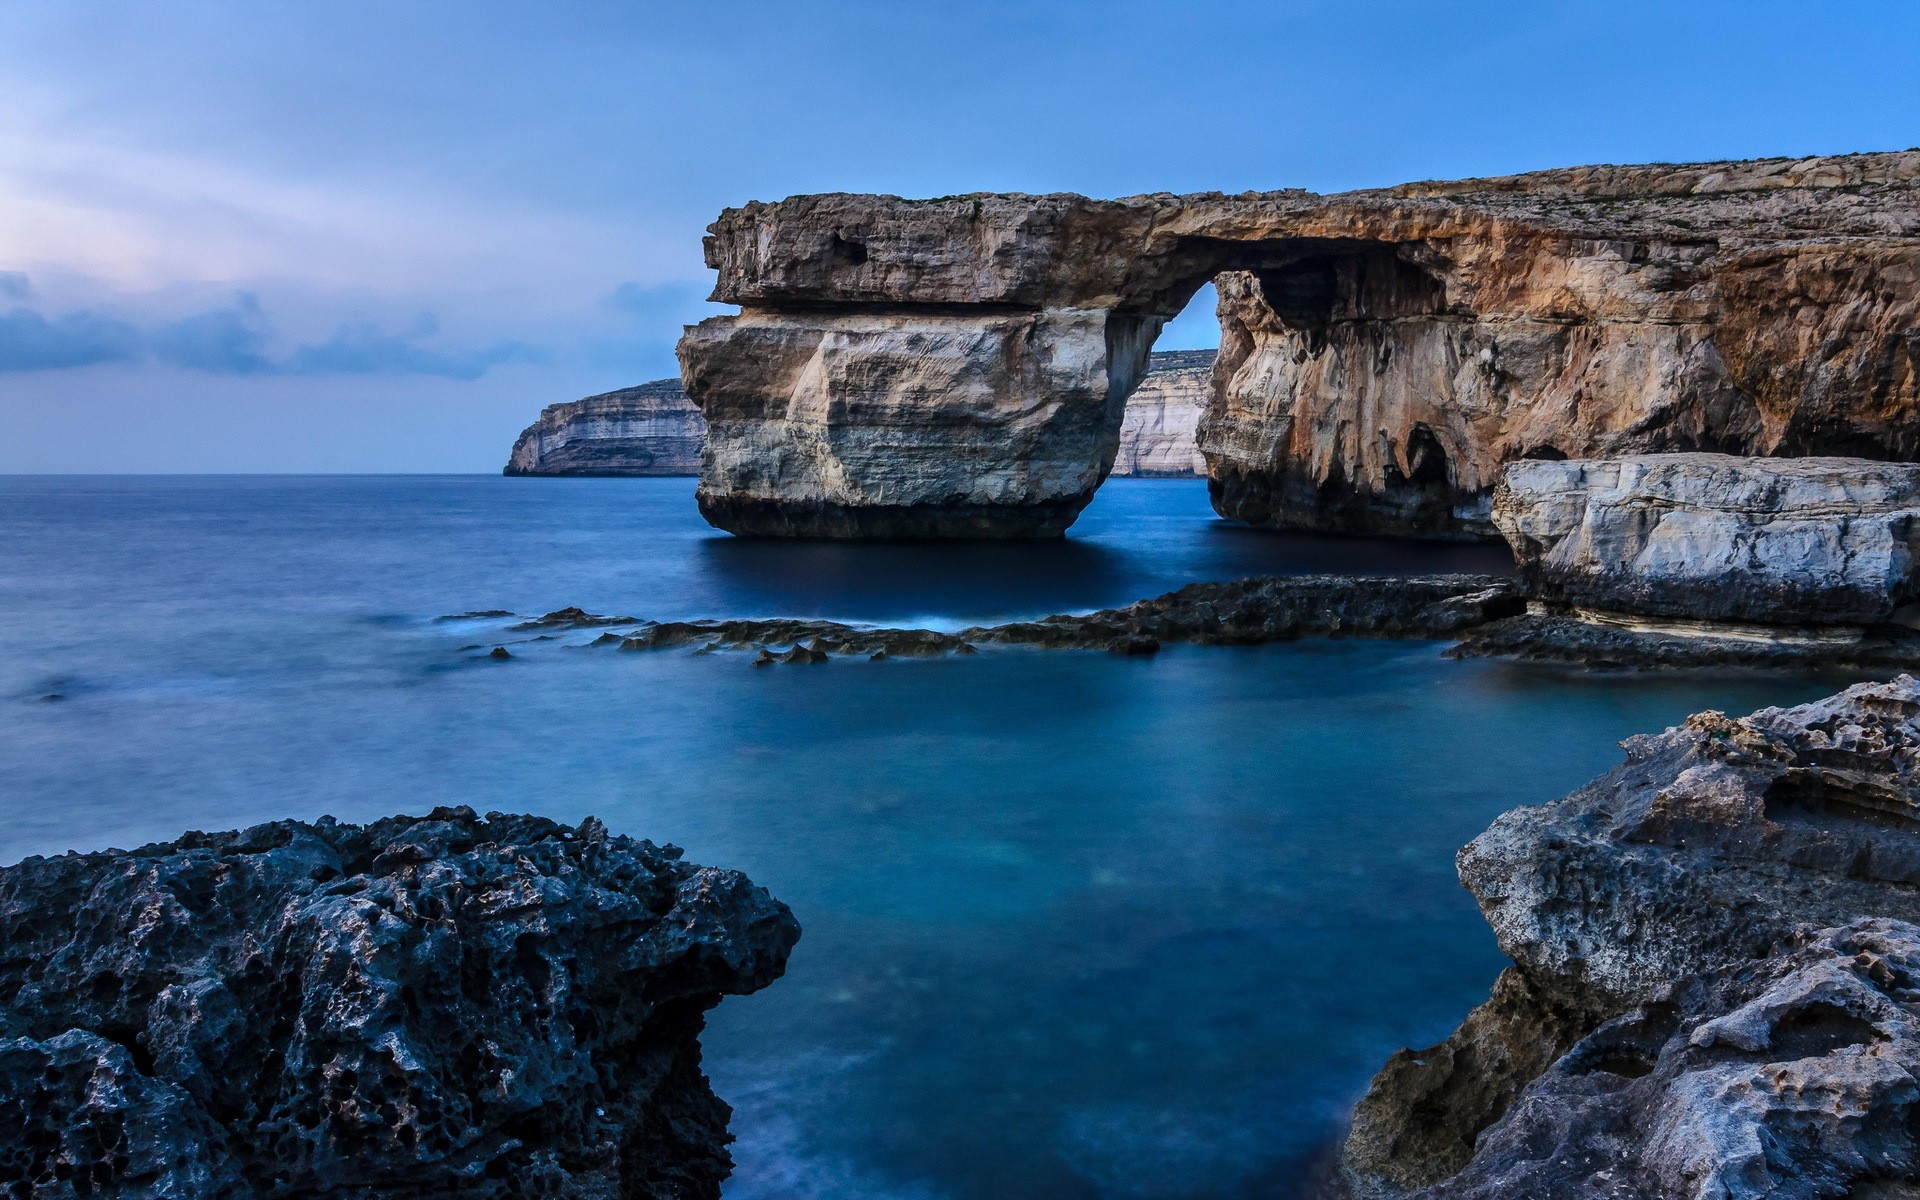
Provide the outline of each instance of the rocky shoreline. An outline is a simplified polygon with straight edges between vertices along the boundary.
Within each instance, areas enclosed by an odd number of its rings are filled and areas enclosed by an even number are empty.
[[[1709,711],[1661,734],[1628,739],[1624,764],[1559,802],[1508,812],[1459,853],[1459,871],[1512,963],[1485,1003],[1442,1045],[1395,1055],[1357,1109],[1336,1190],[1355,1197],[1495,1200],[1543,1195],[1592,1198],[1910,1196],[1920,1182],[1920,1087],[1920,845],[1920,684],[1904,675],[1887,684],[1859,684],[1823,701],[1734,719]]]

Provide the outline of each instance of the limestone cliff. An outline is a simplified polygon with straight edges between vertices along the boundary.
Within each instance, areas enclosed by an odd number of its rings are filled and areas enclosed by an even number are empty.
[[[510,475],[698,475],[706,431],[705,420],[674,378],[549,406],[517,439],[503,474]],[[1206,404],[1213,350],[1155,352],[1150,357],[1147,375],[1128,401],[1112,474],[1121,476],[1192,477],[1206,474],[1195,444],[1197,426]]]
[[[503,473],[509,475],[698,475],[706,430],[704,419],[682,390],[679,379],[665,379],[544,408],[538,420],[519,435]]]
[[[1056,534],[1069,525],[1118,457],[1125,400],[1139,382],[1154,335],[1209,278],[1219,280],[1222,344],[1199,437],[1218,511],[1253,523],[1452,536],[1490,534],[1490,492],[1507,460],[1690,450],[1911,460],[1920,446],[1920,151],[1796,160],[1574,169],[1322,196],[1300,191],[1090,200],[1079,196],[971,195],[924,201],[837,193],[729,209],[711,228],[706,257],[720,275],[713,298],[743,310],[690,328],[679,346],[684,380],[712,428],[699,496],[709,520],[739,532],[856,536]]]
[[[1112,475],[1173,478],[1205,476],[1205,463],[1197,448],[1197,429],[1207,403],[1214,350],[1155,352],[1150,357],[1148,371],[1126,403]]]

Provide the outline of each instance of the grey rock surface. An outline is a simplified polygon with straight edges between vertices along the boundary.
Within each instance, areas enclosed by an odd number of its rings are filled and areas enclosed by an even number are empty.
[[[1525,1090],[1505,1118],[1482,1134],[1471,1163],[1459,1175],[1420,1194],[1424,1200],[1506,1200],[1560,1196],[1573,1200],[1818,1200],[1827,1196],[1910,1196],[1920,1176],[1920,926],[1880,918],[1820,932],[1807,945],[1746,965],[1689,976],[1577,1042]]]
[[[1494,501],[1494,520],[1512,548],[1532,596],[1547,601],[1623,614],[1776,624],[1869,624],[1884,621],[1920,594],[1920,466],[1840,458],[1769,459],[1694,453],[1508,464]]]
[[[1566,799],[1505,814],[1459,854],[1460,874],[1514,965],[1488,1002],[1442,1045],[1396,1056],[1363,1101],[1345,1154],[1345,1184],[1359,1196],[1396,1196],[1434,1186],[1433,1197],[1622,1196],[1840,1195],[1873,1181],[1920,1181],[1911,1145],[1887,1141],[1887,1128],[1920,1092],[1910,1076],[1898,1095],[1864,1079],[1859,1069],[1920,1070],[1895,1007],[1911,1004],[1912,929],[1817,934],[1875,919],[1920,922],[1920,684],[1906,676],[1793,708],[1763,710],[1741,720],[1706,712],[1665,733],[1628,739],[1626,762]],[[1862,986],[1834,1015],[1781,980],[1837,979],[1837,969]],[[1774,1029],[1812,1033],[1792,1055],[1771,1054]],[[1820,1029],[1859,1030],[1858,1017],[1878,1032],[1822,1043]],[[1745,1028],[1744,1041],[1700,1040],[1711,1028]],[[1779,1153],[1753,1157],[1755,1128]],[[1770,994],[1765,1020],[1746,1006]]]
[[[684,381],[713,428],[700,494],[710,520],[741,532],[843,536],[1054,534],[1068,525],[1116,461],[1123,410],[1156,332],[1210,278],[1220,285],[1221,349],[1198,438],[1219,512],[1257,524],[1443,536],[1491,536],[1490,495],[1504,463],[1523,457],[1589,458],[1668,451],[1919,459],[1920,151],[1807,159],[1569,169],[1322,196],[1300,191],[1092,199],[1069,195],[969,195],[918,201],[873,195],[821,194],[727,210],[711,227],[706,259],[720,274],[713,298],[742,310],[692,327],[680,345]]]
[[[592,818],[575,828],[536,818],[441,808],[423,818],[395,817],[365,826],[288,821],[125,851],[31,859],[0,871],[0,1193],[18,1199],[330,1196],[363,1200],[436,1197],[716,1198],[727,1171],[728,1111],[701,1074],[698,1039],[706,1011],[724,995],[755,991],[779,977],[799,929],[788,909],[737,873],[682,863],[677,850],[610,834]]]
[[[544,408],[536,422],[520,433],[503,474],[578,476],[630,475],[645,476],[698,475],[706,431],[705,420],[686,395],[677,379],[659,380]]]

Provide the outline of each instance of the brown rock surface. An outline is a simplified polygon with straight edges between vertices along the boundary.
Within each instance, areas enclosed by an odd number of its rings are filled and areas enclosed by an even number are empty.
[[[1299,191],[1090,200],[1079,196],[970,195],[925,201],[831,193],[727,210],[711,228],[706,257],[720,274],[714,298],[743,310],[690,328],[680,347],[684,381],[713,428],[699,496],[709,519],[738,532],[847,535],[1047,535],[1065,529],[1115,462],[1123,407],[1158,329],[1208,280],[1220,277],[1223,341],[1200,439],[1219,511],[1253,523],[1456,536],[1489,534],[1488,502],[1501,465],[1513,459],[1696,450],[1908,459],[1920,451],[1920,188],[1920,151],[1793,160],[1574,169],[1322,196]]]

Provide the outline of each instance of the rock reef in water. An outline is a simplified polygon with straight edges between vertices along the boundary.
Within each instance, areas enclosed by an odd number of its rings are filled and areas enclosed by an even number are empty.
[[[1863,684],[1820,702],[1733,719],[1707,712],[1661,734],[1628,739],[1626,763],[1566,799],[1508,813],[1460,853],[1459,870],[1513,964],[1484,1005],[1446,1043],[1390,1061],[1357,1111],[1342,1170],[1348,1191],[1361,1196],[1415,1195],[1431,1200],[1517,1200],[1548,1196],[1619,1200],[1914,1195],[1920,1179],[1920,901],[1920,685],[1905,675],[1887,684]]]
[[[515,628],[580,630],[628,625],[632,630],[603,632],[593,643],[639,652],[693,646],[704,651],[801,649],[808,653],[779,661],[816,663],[819,654],[918,657],[974,652],[979,644],[1094,649],[1125,653],[1151,653],[1163,643],[1253,645],[1317,636],[1441,638],[1523,611],[1525,606],[1512,580],[1478,574],[1407,577],[1261,576],[1220,583],[1200,583],[1124,607],[949,632],[855,625],[815,619],[789,618],[653,622],[563,609],[523,623]]]
[[[1339,194],[1150,195],[1105,202],[1074,196],[971,195],[920,201],[839,193],[729,209],[711,228],[706,261],[720,272],[714,299],[742,309],[691,328],[679,345],[684,380],[711,426],[699,497],[708,520],[734,532],[848,537],[1053,535],[1067,527],[1118,455],[1125,400],[1141,379],[1154,335],[1208,279],[1218,280],[1223,337],[1199,438],[1217,510],[1254,524],[1447,536],[1491,535],[1490,498],[1504,463],[1521,458],[1589,458],[1672,451],[1920,458],[1920,186],[1920,151],[1793,160],[1575,169]]]
[[[996,645],[1149,653],[1164,643],[1252,645],[1310,637],[1453,639],[1450,657],[1503,657],[1608,669],[1725,667],[1822,668],[1892,673],[1920,667],[1920,633],[1900,625],[1882,625],[1821,636],[1788,631],[1766,634],[1720,625],[1682,632],[1604,624],[1532,610],[1519,580],[1478,574],[1413,577],[1259,576],[1226,582],[1197,584],[1119,608],[950,631],[865,625],[804,618],[761,618],[658,621],[564,609],[510,626],[548,638],[565,631],[605,630],[594,643],[632,650],[767,651],[763,662],[819,662],[820,656],[921,657],[973,652],[981,646]]]
[[[547,407],[515,442],[504,475],[593,476],[655,476],[698,475],[706,431],[705,419],[682,390],[678,379],[665,379]]]
[[[456,808],[365,825],[283,822],[120,852],[29,859],[0,873],[0,1195],[18,1198],[331,1196],[351,1200],[440,1197],[715,1198],[729,1169],[727,1110],[700,1070],[703,1014],[724,995],[755,991],[779,977],[799,929],[788,909],[737,873],[683,863],[677,850],[610,834],[592,818],[578,827]]]
[[[1920,466],[1837,458],[1757,459],[1705,454],[1675,454],[1586,461],[1524,462],[1508,465],[1494,504],[1494,519],[1514,552],[1531,597],[1550,603],[1640,616],[1795,625],[1865,625],[1886,621],[1920,592]]]

